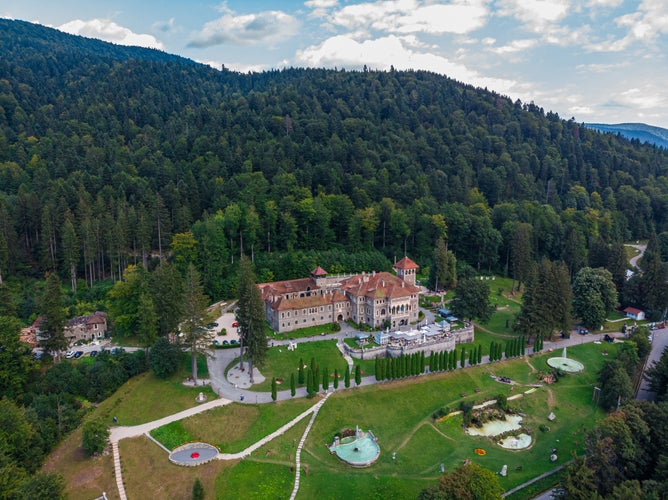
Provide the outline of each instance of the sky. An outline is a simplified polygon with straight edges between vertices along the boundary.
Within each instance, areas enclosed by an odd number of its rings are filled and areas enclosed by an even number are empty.
[[[577,122],[614,124],[634,121],[668,129],[668,0],[392,0],[370,1],[344,0],[269,1],[141,0],[0,0],[0,16],[38,23],[70,33],[117,43],[155,48],[216,67],[245,72],[290,67],[304,67],[389,70],[418,69],[431,71],[526,102],[531,102],[566,119],[574,118]]]

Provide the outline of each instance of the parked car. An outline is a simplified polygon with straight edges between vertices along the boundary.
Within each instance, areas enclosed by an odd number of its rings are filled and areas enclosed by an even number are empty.
[[[79,350],[80,351],[76,351],[74,355],[74,358],[81,358],[79,357],[83,356],[84,352]]]
[[[223,340],[222,344],[225,345],[229,345],[229,342],[227,340]]]
[[[93,350],[91,351],[90,352],[90,357],[94,357],[97,356],[98,352],[97,350]]]
[[[220,343],[216,338],[213,342],[213,343],[215,346],[219,346],[220,344]]]
[[[236,327],[235,328],[239,326],[239,323],[236,321],[232,323],[232,327]]]
[[[64,356],[68,359],[70,359],[74,357],[75,355],[75,351],[67,351],[66,355]]]
[[[232,340],[229,342],[233,345],[237,345],[238,343],[238,341],[236,340]]]
[[[208,329],[212,329],[217,327],[220,325],[217,322],[213,322],[206,325],[206,326]]]

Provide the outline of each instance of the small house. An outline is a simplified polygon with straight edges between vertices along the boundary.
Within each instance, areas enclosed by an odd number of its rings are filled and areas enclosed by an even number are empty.
[[[626,314],[626,317],[636,320],[636,321],[645,320],[645,312],[641,310],[631,307],[626,307],[623,312]]]

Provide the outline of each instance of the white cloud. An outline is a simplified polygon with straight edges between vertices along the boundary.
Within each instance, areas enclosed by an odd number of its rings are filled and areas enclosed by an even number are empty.
[[[398,70],[420,69],[442,74],[454,79],[482,87],[487,87],[501,93],[508,93],[518,85],[515,81],[485,77],[457,62],[453,62],[438,54],[416,51],[410,48],[411,40],[407,44],[403,38],[394,35],[360,42],[346,35],[337,35],[326,40],[321,44],[298,51],[296,59],[298,63],[313,67],[338,67],[359,68],[366,64],[370,69],[387,70],[392,66]]]
[[[164,45],[153,36],[148,34],[138,34],[131,31],[130,29],[123,27],[108,19],[93,19],[85,21],[77,19],[64,24],[58,27],[58,29],[67,33],[78,35],[86,37],[99,39],[121,45],[138,46],[157,49],[164,50]]]
[[[653,41],[659,34],[668,34],[668,4],[662,0],[643,0],[639,6],[636,12],[619,17],[616,21],[618,25],[628,27],[630,36],[637,40],[646,41]]]
[[[330,22],[335,25],[348,29],[353,29],[364,27],[388,33],[421,33],[438,34],[449,33],[462,34],[470,32],[484,26],[489,13],[486,5],[488,0],[466,0],[456,1],[450,4],[421,5],[415,0],[390,0],[384,1],[370,2],[347,6],[333,13]]]
[[[489,49],[492,52],[500,55],[509,54],[526,51],[532,48],[537,45],[538,41],[535,39],[523,39],[521,40],[515,40],[508,43],[506,45]]]
[[[269,44],[274,44],[292,37],[297,33],[300,23],[295,17],[280,11],[270,11],[241,15],[237,15],[225,9],[224,15],[218,19],[205,24],[202,30],[194,35],[188,46],[202,48],[221,44],[242,45],[249,45],[262,43]]]
[[[313,9],[322,8],[329,8],[337,5],[339,0],[310,0],[305,2],[304,1],[304,5],[310,8],[315,8]]]
[[[535,32],[541,32],[548,25],[556,23],[564,18],[568,13],[570,6],[570,0],[502,0],[498,5],[499,9],[498,13],[503,16],[513,17],[523,22],[526,28]]]

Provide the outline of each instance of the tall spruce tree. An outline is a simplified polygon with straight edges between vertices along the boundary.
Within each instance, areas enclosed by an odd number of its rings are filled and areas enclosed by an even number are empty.
[[[47,276],[45,289],[41,302],[41,307],[43,320],[40,329],[41,335],[40,345],[47,354],[56,353],[67,348],[68,342],[64,334],[64,329],[66,322],[64,296],[60,280],[56,272],[50,272]]]
[[[209,349],[213,340],[214,333],[203,326],[205,322],[205,314],[208,300],[204,293],[199,274],[191,262],[187,267],[184,284],[183,307],[183,320],[180,327],[186,347],[190,350],[192,377],[195,383],[197,383],[197,360],[198,354],[209,355]]]
[[[238,289],[238,300],[236,316],[239,326],[241,345],[241,368],[243,369],[244,348],[248,358],[251,383],[253,382],[253,363],[261,366],[265,359],[268,346],[265,325],[264,305],[251,262],[246,256],[241,256]]]

